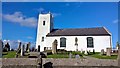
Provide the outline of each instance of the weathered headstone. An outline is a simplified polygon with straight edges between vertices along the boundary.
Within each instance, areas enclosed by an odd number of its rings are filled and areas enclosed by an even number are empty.
[[[87,49],[84,54],[87,55],[88,54],[87,51]]]
[[[102,55],[106,54],[105,53],[104,49],[102,49],[100,54]]]
[[[70,52],[69,54],[69,58],[72,58],[72,54]]]
[[[95,54],[95,49],[93,49],[93,54]]]
[[[77,54],[76,53],[75,58],[79,58],[81,57]]]
[[[107,56],[111,56],[111,48],[106,48],[106,54]]]
[[[38,52],[40,52],[40,45],[38,45]]]
[[[52,53],[55,54],[57,53],[57,40],[55,40],[52,44]]]
[[[30,52],[30,41],[26,46],[26,52]]]
[[[24,46],[25,45],[21,46],[21,56],[24,56]]]
[[[19,42],[18,45],[18,51],[21,47],[21,44],[23,43]]]
[[[2,58],[2,50],[3,44],[2,40],[0,40],[0,58]]]
[[[118,65],[120,68],[120,44],[118,47]]]

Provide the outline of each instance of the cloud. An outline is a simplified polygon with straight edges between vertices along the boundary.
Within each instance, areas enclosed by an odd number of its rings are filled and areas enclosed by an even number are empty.
[[[39,12],[43,12],[47,13],[50,12],[45,9],[41,7],[36,10]],[[62,13],[51,12],[53,16],[54,17],[62,15],[60,14]]]
[[[37,9],[38,13],[39,12],[45,11],[45,9],[41,7],[42,8]]]
[[[60,13],[52,13],[53,15],[53,17],[60,16],[62,14]]]
[[[28,35],[27,39],[33,39],[33,37],[29,36]]]
[[[37,19],[34,17],[26,17],[26,16],[21,13],[23,12],[16,12],[13,14],[5,14],[1,15],[4,17],[2,18],[8,21],[13,23],[17,23],[21,25],[22,26],[35,27],[37,26]]]
[[[18,47],[19,42],[22,42],[22,46],[24,44],[26,48],[26,44],[29,42],[25,42],[20,40],[3,40],[3,42],[4,46],[7,42],[10,44],[10,49],[17,49]],[[30,47],[36,46],[35,45],[35,43],[33,42],[32,41]]]
[[[112,22],[116,24],[117,22],[118,24],[118,19],[117,19]]]

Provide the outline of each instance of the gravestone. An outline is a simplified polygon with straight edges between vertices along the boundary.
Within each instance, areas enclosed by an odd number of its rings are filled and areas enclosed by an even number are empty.
[[[26,52],[30,52],[30,41],[26,46]]]
[[[52,44],[52,53],[55,54],[57,53],[57,40],[55,40]]]
[[[40,52],[40,45],[38,45],[38,52]]]
[[[18,46],[18,50],[21,49],[21,44],[23,43],[19,42]]]
[[[69,58],[72,58],[72,54],[70,52],[69,54]]]
[[[0,40],[0,58],[2,58],[2,50],[3,44],[2,40]]]
[[[104,49],[101,49],[101,53],[99,54],[104,55],[105,53]]]
[[[120,68],[120,44],[118,47],[118,65]]]
[[[111,48],[106,48],[106,54],[107,56],[111,56]]]
[[[25,46],[23,46],[25,45],[21,46],[21,56],[24,56],[24,50]]]
[[[76,60],[78,58],[80,58],[79,54],[76,54],[75,56]]]
[[[88,54],[87,51],[87,49],[84,54],[87,55]]]

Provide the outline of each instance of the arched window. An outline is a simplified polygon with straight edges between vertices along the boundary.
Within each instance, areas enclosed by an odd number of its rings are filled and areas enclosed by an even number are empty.
[[[93,39],[92,37],[87,37],[87,48],[94,48],[94,44]]]
[[[60,47],[66,47],[66,38],[62,37],[61,39],[60,37]]]

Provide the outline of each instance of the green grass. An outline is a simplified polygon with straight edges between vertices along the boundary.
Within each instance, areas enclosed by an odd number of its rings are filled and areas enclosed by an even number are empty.
[[[82,57],[83,59],[83,54],[81,52],[77,52],[74,51],[70,52],[60,52],[56,54],[53,54],[47,55],[47,58],[69,58],[69,54],[71,53],[72,54],[72,58],[75,58],[75,54],[79,54],[81,59]]]
[[[117,55],[105,56],[107,55],[101,55],[98,53],[96,54],[90,55],[88,56],[94,57],[100,59],[117,59]]]
[[[51,55],[48,55],[47,58],[69,58],[69,56],[65,54],[55,54]]]
[[[16,52],[14,51],[11,51],[7,52],[3,52],[3,58],[15,58]]]

